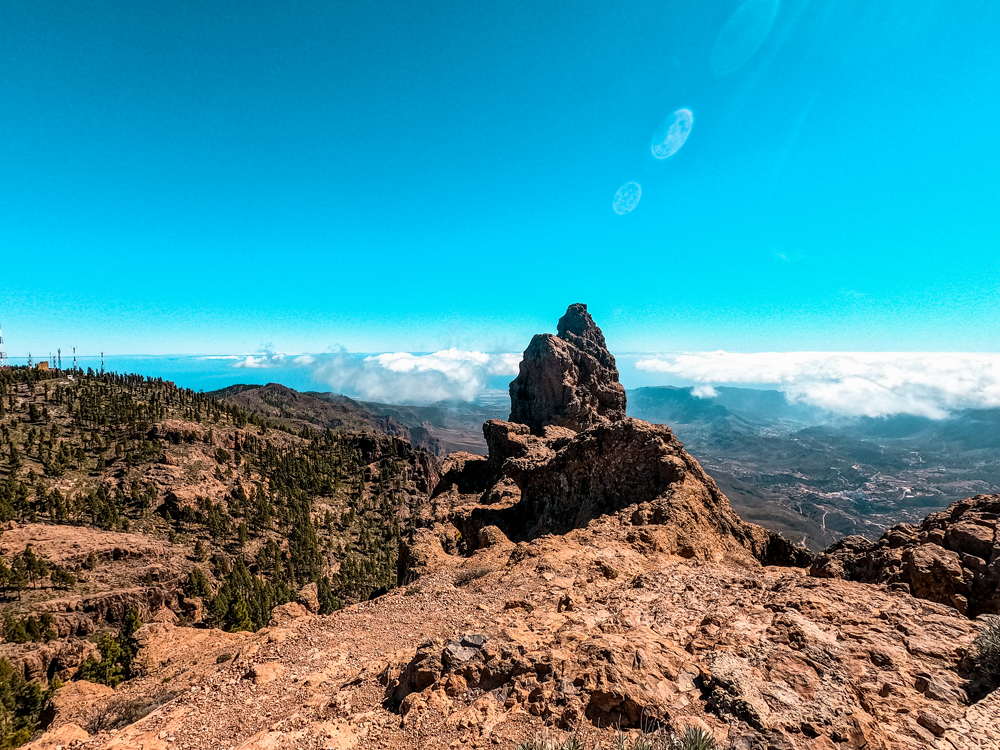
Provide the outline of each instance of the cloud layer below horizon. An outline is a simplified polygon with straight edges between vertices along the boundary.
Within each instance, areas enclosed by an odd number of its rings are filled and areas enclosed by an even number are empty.
[[[512,353],[486,353],[452,348],[428,354],[416,354],[405,352],[386,353],[366,356],[340,351],[314,355],[292,355],[270,352],[260,355],[250,355],[235,362],[234,367],[255,369],[297,367],[307,368],[312,378],[327,385],[339,393],[365,400],[398,404],[427,404],[445,400],[472,401],[487,389],[491,376],[516,376],[521,355]]]
[[[638,360],[637,370],[670,374],[696,383],[715,384],[770,385],[785,392],[788,398],[826,409],[842,415],[875,417],[908,414],[940,419],[960,409],[1000,407],[1000,354],[960,353],[830,352],[741,353],[718,351],[662,355]]]
[[[718,351],[647,355],[634,359],[635,375],[643,373],[642,381],[662,373],[664,383],[695,383],[695,395],[705,398],[715,397],[713,386],[728,384],[772,388],[783,391],[788,398],[842,415],[875,417],[909,414],[939,419],[962,409],[1000,407],[1000,354],[976,353],[816,352],[741,353]],[[426,354],[400,352],[366,355],[339,350],[320,354],[286,354],[271,352],[233,357],[236,369],[304,369],[310,379],[340,393],[364,400],[398,404],[426,404],[447,400],[473,401],[487,389],[501,387],[518,372],[520,353],[488,353],[452,348]],[[626,385],[629,379],[631,356],[620,358]]]

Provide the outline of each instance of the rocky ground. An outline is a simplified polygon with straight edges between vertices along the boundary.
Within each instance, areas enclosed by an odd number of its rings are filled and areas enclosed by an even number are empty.
[[[1000,495],[979,495],[952,504],[947,510],[929,515],[920,525],[899,524],[874,543],[861,537],[848,537],[831,546],[812,565],[813,575],[887,584],[920,597],[949,605],[972,617],[1000,612]]]
[[[801,569],[736,567],[688,560],[656,551],[638,538],[629,518],[612,516],[569,534],[513,545],[494,528],[485,534],[488,545],[469,558],[447,556],[409,587],[322,618],[291,604],[276,614],[275,626],[253,635],[198,631],[201,641],[190,643],[186,630],[155,624],[144,627],[146,675],[109,694],[91,697],[87,715],[59,714],[48,732],[66,735],[69,720],[93,728],[96,718],[128,700],[140,702],[165,686],[180,692],[148,716],[118,731],[100,731],[82,745],[91,748],[508,748],[548,727],[553,738],[576,731],[609,742],[615,726],[636,733],[657,727],[699,726],[710,730],[722,746],[753,748],[928,748],[948,737],[988,736],[978,718],[996,707],[995,697],[969,707],[963,656],[980,625],[946,607],[880,586],[807,577]],[[223,652],[234,657],[217,664]]]

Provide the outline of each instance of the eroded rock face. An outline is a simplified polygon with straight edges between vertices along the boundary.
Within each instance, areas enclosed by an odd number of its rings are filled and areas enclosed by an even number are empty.
[[[445,461],[442,478],[418,522],[435,533],[414,534],[399,556],[403,581],[411,570],[425,571],[437,538],[447,553],[451,536],[459,540],[466,553],[476,549],[483,528],[494,526],[512,542],[528,541],[545,534],[565,534],[605,515],[618,514],[638,528],[648,544],[669,553],[709,560],[729,559],[744,564],[807,565],[810,554],[757,525],[743,522],[733,511],[727,498],[667,427],[625,417],[625,396],[602,334],[583,305],[572,305],[558,324],[559,336],[536,335],[525,353],[519,377],[511,384],[512,421],[490,420],[482,427],[489,451],[488,458],[455,453]]]
[[[546,426],[558,426],[578,431],[625,418],[626,400],[624,387],[620,383],[615,360],[608,350],[602,333],[587,311],[586,305],[577,303],[570,306],[558,324],[558,335],[540,334],[533,337],[524,353],[517,378],[510,384],[511,406],[510,421],[528,426],[533,434],[541,434]]]
[[[832,577],[871,583],[881,583],[910,592],[917,597],[949,605],[971,617],[986,613],[1000,613],[1000,538],[997,533],[1000,514],[1000,495],[980,495],[953,503],[947,510],[929,515],[919,526],[902,524],[892,528],[877,542],[873,543],[858,537],[848,537],[831,546],[812,565],[811,574],[818,577]]]
[[[547,426],[544,437],[533,436],[524,425],[492,420],[483,427],[490,450],[485,473],[481,465],[472,465],[487,477],[478,494],[452,510],[451,520],[471,546],[482,528],[495,526],[514,542],[529,540],[545,534],[561,534],[587,525],[594,518],[623,511],[634,526],[655,527],[655,533],[646,531],[653,544],[686,557],[719,560],[727,558],[748,562],[752,557],[767,564],[807,564],[808,554],[758,526],[743,522],[732,510],[727,498],[667,427],[629,418],[577,432]]]

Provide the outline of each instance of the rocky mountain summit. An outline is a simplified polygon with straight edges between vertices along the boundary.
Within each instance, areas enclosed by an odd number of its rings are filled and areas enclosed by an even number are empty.
[[[967,615],[991,611],[989,572],[997,558],[996,497],[972,498],[916,528],[895,529],[878,543],[848,542],[819,558],[736,515],[720,489],[668,428],[626,417],[615,362],[584,305],[572,305],[556,335],[533,337],[512,390],[511,420],[489,420],[482,426],[489,454],[451,453],[439,469],[429,458],[413,462],[407,503],[406,531],[399,536],[397,587],[320,616],[315,587],[272,609],[267,626],[252,633],[178,627],[170,621],[153,621],[136,631],[135,676],[113,690],[78,681],[55,692],[34,750],[68,747],[119,749],[229,748],[243,750],[402,748],[406,750],[511,749],[543,736],[559,742],[574,736],[586,747],[612,748],[623,732],[634,744],[652,732],[700,728],[728,750],[965,750],[1000,747],[1000,696],[976,660],[976,640],[990,625]],[[396,448],[364,467],[364,478],[392,490],[401,475],[385,473]],[[920,587],[957,561],[960,572],[942,589]],[[910,565],[908,555],[932,562]]]
[[[558,323],[557,335],[537,334],[532,339],[524,353],[517,378],[510,384],[511,406],[510,422],[527,425],[533,434],[540,436],[547,425],[578,431],[621,420],[625,417],[626,399],[624,387],[620,383],[615,360],[607,348],[603,334],[587,311],[586,304],[572,304]]]
[[[618,371],[603,336],[583,304],[572,304],[558,325],[559,336],[536,335],[526,349],[517,379],[511,383],[511,421],[489,420],[483,429],[490,454],[485,457],[457,453],[445,462],[443,478],[432,495],[430,512],[422,519],[450,551],[457,532],[466,552],[476,549],[482,529],[495,526],[513,541],[528,541],[544,534],[564,534],[601,516],[626,511],[629,521],[650,546],[689,558],[736,561],[742,564],[807,564],[809,554],[759,526],[742,522],[713,481],[667,427],[625,417],[625,394],[618,381]],[[420,563],[412,554],[401,557],[401,563]]]

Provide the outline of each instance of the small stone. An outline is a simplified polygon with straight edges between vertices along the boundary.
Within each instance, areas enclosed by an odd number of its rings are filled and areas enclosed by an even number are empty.
[[[922,710],[918,712],[917,721],[920,725],[929,730],[937,736],[943,735],[947,729],[945,723],[934,713],[928,710]]]

